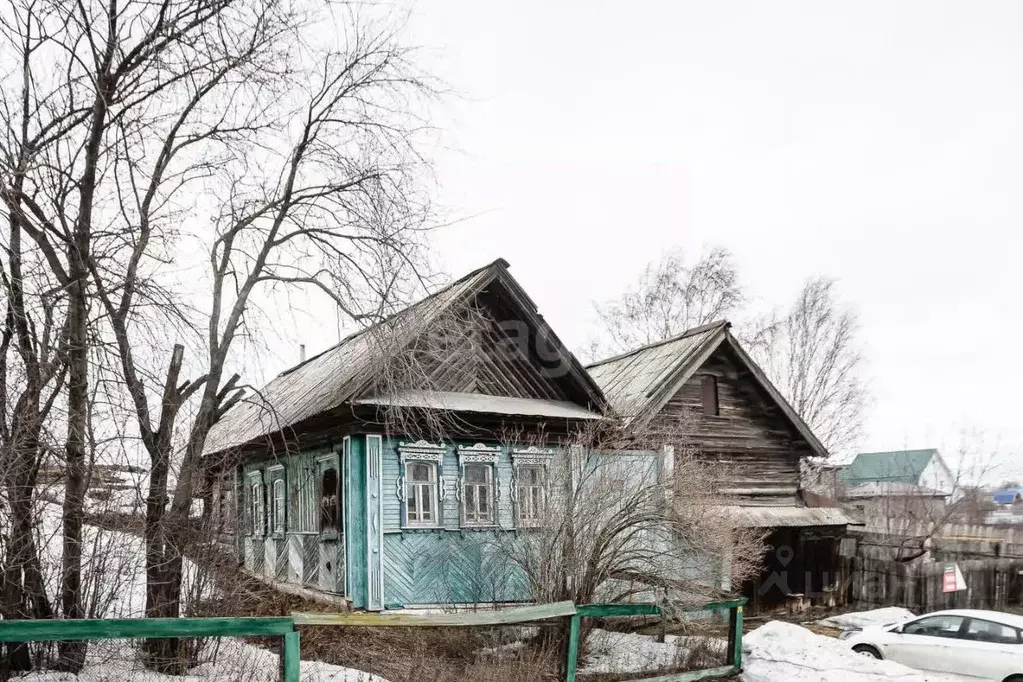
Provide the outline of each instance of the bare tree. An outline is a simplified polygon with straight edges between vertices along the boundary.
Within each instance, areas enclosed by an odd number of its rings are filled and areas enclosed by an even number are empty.
[[[808,280],[790,309],[782,314],[768,315],[752,326],[743,340],[754,358],[830,452],[851,448],[860,435],[868,397],[864,377],[864,362],[859,339],[859,321],[854,311],[839,301],[834,280],[817,276]]]
[[[576,433],[567,443],[556,443],[548,456],[542,444],[532,456],[537,464],[544,462],[541,473],[527,475],[521,468],[513,485],[519,512],[534,529],[515,537],[499,539],[505,554],[522,569],[534,598],[539,601],[573,600],[577,603],[637,601],[663,602],[668,610],[703,603],[756,575],[765,550],[763,534],[757,529],[742,527],[718,490],[727,477],[720,466],[704,461],[688,443],[687,428],[681,419],[677,425],[663,425],[642,434],[633,429],[626,434],[605,423]],[[527,442],[531,434],[515,434],[511,442]]]
[[[707,251],[691,266],[679,248],[665,253],[660,260],[647,265],[635,286],[617,300],[596,307],[603,337],[592,352],[603,355],[629,351],[639,346],[669,338],[691,328],[728,317],[740,309],[745,300],[733,255],[720,245]]]
[[[416,150],[431,89],[415,70],[393,22],[358,4],[329,10],[272,0],[178,0],[162,3],[98,0],[64,6],[36,0],[21,0],[4,18],[3,53],[16,56],[21,66],[4,81],[4,162],[0,190],[14,233],[27,235],[66,297],[64,335],[68,370],[63,615],[81,615],[81,529],[89,419],[89,352],[109,345],[117,357],[130,409],[152,465],[147,505],[147,615],[178,615],[182,562],[197,466],[209,428],[238,397],[237,378],[226,370],[239,334],[259,334],[247,323],[253,309],[286,289],[323,293],[354,320],[377,319],[419,280],[429,206],[419,182],[424,161]],[[184,303],[180,283],[163,274],[181,255],[184,238],[206,253],[208,294],[185,293],[207,305]],[[185,366],[184,345],[152,344],[156,328],[199,348],[200,358]],[[83,645],[63,645],[64,668],[77,669],[85,656]],[[333,24],[326,45],[308,30],[320,20]],[[194,396],[196,403],[190,425],[177,425],[182,405]],[[152,658],[176,659],[173,643],[151,650]],[[176,447],[182,448],[176,481],[169,476]],[[198,370],[194,382],[180,379],[189,366]]]

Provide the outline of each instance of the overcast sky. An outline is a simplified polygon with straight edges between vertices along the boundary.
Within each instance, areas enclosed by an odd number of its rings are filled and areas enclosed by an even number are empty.
[[[437,265],[453,277],[502,256],[566,344],[580,351],[594,332],[593,302],[616,297],[664,250],[676,246],[697,254],[705,245],[724,245],[736,255],[747,291],[763,307],[788,303],[806,277],[822,273],[839,278],[841,294],[861,315],[873,399],[862,449],[941,448],[952,460],[964,428],[983,433],[986,449],[999,448],[1006,476],[1020,470],[1022,369],[1007,353],[1023,335],[1020,217],[1023,212],[1023,2],[863,1],[847,2],[677,1],[653,2],[420,0],[408,27],[413,41],[427,47],[422,64],[461,93],[440,119],[451,148],[435,152],[439,200],[449,216],[465,220],[436,235]],[[310,350],[322,349],[337,339],[310,339]]]

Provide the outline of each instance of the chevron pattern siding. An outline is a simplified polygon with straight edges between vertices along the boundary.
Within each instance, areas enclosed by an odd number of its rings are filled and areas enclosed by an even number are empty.
[[[387,534],[384,539],[384,590],[386,603],[417,604],[462,603],[528,600],[529,596],[522,574],[497,552],[492,533],[407,532],[399,534]]]
[[[301,537],[303,557],[302,561],[303,571],[303,584],[310,587],[318,587],[319,565],[319,539],[317,535],[305,535]]]

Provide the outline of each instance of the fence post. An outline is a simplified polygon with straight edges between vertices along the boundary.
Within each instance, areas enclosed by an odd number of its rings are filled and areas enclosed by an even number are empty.
[[[575,682],[578,663],[581,615],[577,614],[570,617],[570,624],[566,658],[566,673],[565,682]]]
[[[292,631],[284,634],[283,659],[283,682],[300,682],[300,633],[297,631]]]
[[[741,604],[730,609],[729,618],[729,643],[732,648],[730,652],[731,656],[731,664],[739,671],[742,666],[742,645],[743,623],[743,607]]]

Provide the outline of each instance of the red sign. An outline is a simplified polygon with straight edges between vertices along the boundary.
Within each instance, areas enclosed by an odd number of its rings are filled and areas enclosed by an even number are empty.
[[[943,593],[956,592],[956,583],[955,566],[946,566],[944,570],[943,579],[943,584],[942,589]]]

